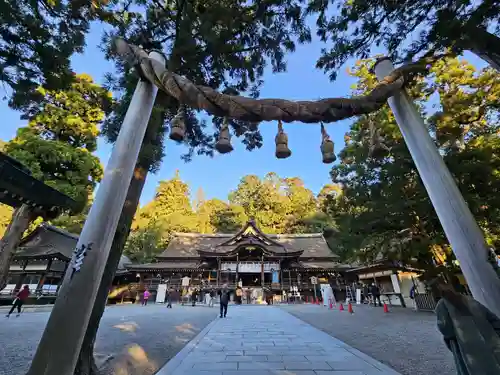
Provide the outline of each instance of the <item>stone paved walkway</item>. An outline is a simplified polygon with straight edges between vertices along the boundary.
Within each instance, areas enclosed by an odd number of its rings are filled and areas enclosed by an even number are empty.
[[[268,306],[230,306],[227,319],[218,319],[210,324],[175,357],[160,370],[156,375],[179,375],[183,374],[196,375],[400,375],[397,372],[366,355],[276,307]]]

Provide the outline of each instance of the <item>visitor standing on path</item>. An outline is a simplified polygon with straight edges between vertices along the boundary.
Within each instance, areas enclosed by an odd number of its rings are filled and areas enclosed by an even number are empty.
[[[412,301],[414,311],[415,310],[417,310],[417,305],[415,299],[416,290],[416,286],[414,284],[410,290],[409,296]]]
[[[192,292],[191,299],[192,297],[192,305],[193,307],[197,304],[196,303],[198,296],[198,290],[196,289],[195,288]]]
[[[171,289],[170,289],[166,291],[166,296],[167,308],[172,308],[171,297],[172,299],[172,294],[173,290]]]
[[[24,303],[29,296],[30,292],[29,287],[28,285],[24,285],[23,289],[17,294],[15,299],[13,301],[12,306],[9,312],[6,316],[8,319],[16,307],[18,312],[16,316],[17,317],[19,317],[21,313],[22,309],[21,309]]]
[[[150,293],[148,289],[146,289],[143,293],[143,298],[142,305],[145,306],[147,305],[149,297],[150,297]]]
[[[226,285],[224,285],[222,289],[218,291],[218,292],[220,299],[220,318],[226,317],[227,313],[228,305],[230,298],[230,291],[228,290]]]
[[[213,307],[214,306],[214,302],[216,294],[214,289],[211,289],[209,295],[209,304],[208,302],[209,307]]]
[[[381,293],[379,287],[374,283],[372,283],[371,289],[372,299],[373,297],[374,306],[377,306],[377,300],[380,307],[381,305],[382,307],[381,298],[380,300]]]

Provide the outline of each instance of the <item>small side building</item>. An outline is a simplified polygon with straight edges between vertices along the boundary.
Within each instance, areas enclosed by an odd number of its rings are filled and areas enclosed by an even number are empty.
[[[53,303],[57,294],[58,289],[61,284],[66,270],[78,241],[78,236],[48,224],[43,223],[22,240],[12,260],[6,287],[0,291],[0,304],[11,301],[13,295],[24,285],[29,285],[32,298],[38,303]],[[122,256],[116,275],[115,281],[119,282],[121,278],[129,277],[129,272],[124,266],[131,262],[127,257]]]

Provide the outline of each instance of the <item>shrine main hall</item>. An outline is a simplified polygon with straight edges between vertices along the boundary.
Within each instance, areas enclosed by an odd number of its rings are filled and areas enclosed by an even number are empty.
[[[189,277],[189,286],[202,289],[216,288],[226,284],[232,289],[239,287],[251,293],[256,298],[261,296],[264,289],[280,297],[283,291],[295,290],[302,295],[313,295],[311,277],[315,276],[318,283],[328,284],[334,279],[338,279],[338,273],[347,267],[339,263],[338,256],[333,253],[322,233],[312,234],[287,234],[273,235],[263,233],[254,221],[249,221],[237,234],[175,233],[165,251],[156,257],[156,262],[145,264],[131,264],[126,266],[128,270],[135,272],[143,285],[149,285],[154,290],[158,284],[165,284],[177,291],[186,286],[186,281]]]

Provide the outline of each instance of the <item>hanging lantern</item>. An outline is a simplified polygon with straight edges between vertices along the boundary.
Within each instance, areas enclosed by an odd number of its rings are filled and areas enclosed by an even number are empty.
[[[332,140],[330,138],[328,134],[327,134],[323,124],[321,124],[322,140],[321,146],[322,158],[323,163],[327,164],[332,163],[336,160],[336,156],[334,150],[334,144]]]
[[[178,110],[178,112],[174,118],[173,119],[171,123],[170,139],[174,140],[179,142],[184,140],[186,128],[184,118],[184,109],[183,105],[181,105]]]
[[[282,159],[287,158],[291,155],[291,151],[288,147],[288,137],[286,133],[284,132],[281,120],[278,120],[278,132],[275,138],[276,150],[275,154],[277,158]]]
[[[215,146],[216,150],[220,153],[223,154],[231,152],[233,148],[231,144],[231,136],[229,130],[229,126],[227,118],[225,118],[221,128],[217,142]]]

